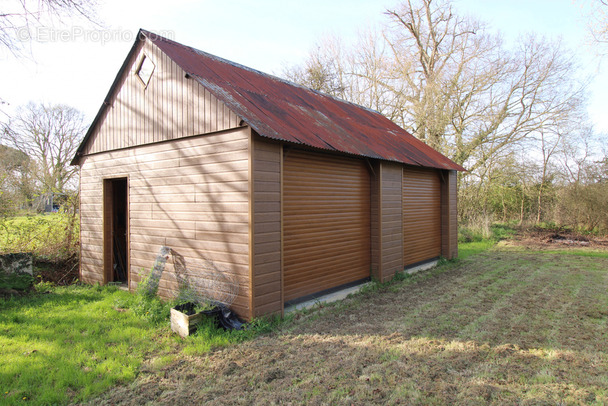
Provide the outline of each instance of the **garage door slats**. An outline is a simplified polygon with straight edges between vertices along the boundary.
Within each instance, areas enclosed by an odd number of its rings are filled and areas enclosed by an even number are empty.
[[[424,169],[404,168],[403,177],[403,213],[404,243],[404,267],[413,264],[440,256],[441,250],[440,180],[438,171],[430,169]]]
[[[284,300],[287,301],[368,277],[370,273],[370,177],[365,161],[355,159],[301,151],[290,151],[284,156],[283,175]]]

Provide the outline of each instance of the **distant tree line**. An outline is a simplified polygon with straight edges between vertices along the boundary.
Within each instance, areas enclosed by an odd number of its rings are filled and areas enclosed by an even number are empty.
[[[529,34],[510,47],[483,22],[459,15],[449,0],[408,0],[386,11],[385,25],[377,30],[371,29],[360,35],[356,43],[346,46],[340,38],[330,37],[323,39],[300,65],[286,69],[283,73],[289,79],[325,93],[375,109],[468,170],[459,176],[459,214],[462,223],[488,230],[492,221],[515,221],[521,224],[550,222],[591,230],[601,228],[608,230],[606,161],[605,138],[594,133],[585,114],[586,82],[581,81],[574,54],[560,43]],[[605,41],[606,12],[602,8],[604,25],[595,24],[593,32],[598,41]]]
[[[321,41],[302,64],[286,70],[284,76],[309,87],[378,111],[469,170],[459,176],[459,215],[462,223],[488,230],[492,221],[512,221],[521,224],[548,222],[590,230],[608,230],[608,156],[606,135],[595,134],[585,113],[587,83],[581,80],[574,53],[560,43],[533,35],[522,36],[515,45],[509,46],[483,22],[459,15],[449,0],[408,0],[386,10],[384,26],[364,32],[353,45],[345,45],[340,38],[328,37]],[[38,197],[48,194],[71,195],[77,190],[77,168],[70,167],[69,163],[86,129],[82,114],[71,107],[30,103],[16,111],[0,129],[0,208],[4,214],[14,208],[31,208]],[[95,3],[88,1],[69,1],[61,4],[44,0],[31,10],[28,3],[12,2],[16,12],[0,16],[0,46],[13,52],[22,49],[14,30],[23,24],[28,27],[48,23],[48,17],[78,15],[91,20]],[[606,55],[608,4],[605,0],[597,0],[588,15],[590,37],[600,55]]]

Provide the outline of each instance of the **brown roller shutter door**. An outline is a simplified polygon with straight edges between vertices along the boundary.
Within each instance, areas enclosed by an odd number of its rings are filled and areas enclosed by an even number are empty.
[[[404,238],[404,267],[438,257],[441,253],[441,214],[440,181],[439,172],[431,169],[424,169],[404,168],[403,177],[403,216]]]
[[[285,153],[283,167],[283,228],[284,300],[287,301],[366,278],[370,276],[370,176],[366,161],[323,154],[291,150]]]

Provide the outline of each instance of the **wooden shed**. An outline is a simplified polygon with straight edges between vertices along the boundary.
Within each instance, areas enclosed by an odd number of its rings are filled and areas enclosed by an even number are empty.
[[[437,259],[457,257],[456,176],[462,168],[409,134],[379,113],[297,85],[141,30],[72,163],[80,165],[81,215],[81,280],[90,283],[122,282],[134,290],[142,270],[150,270],[160,246],[170,246],[191,264],[208,260],[239,283],[239,293],[232,309],[245,318],[283,311],[285,303],[375,277],[383,281],[410,266]],[[170,260],[158,293],[169,298],[176,292],[177,284]]]

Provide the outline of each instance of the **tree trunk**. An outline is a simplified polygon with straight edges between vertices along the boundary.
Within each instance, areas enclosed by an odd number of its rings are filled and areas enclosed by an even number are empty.
[[[524,215],[524,211],[525,195],[522,187],[522,192],[520,210],[520,220],[519,225],[520,227],[523,225]]]
[[[539,189],[538,198],[538,206],[537,215],[536,224],[540,223],[541,219],[542,205],[542,182],[541,185]]]

